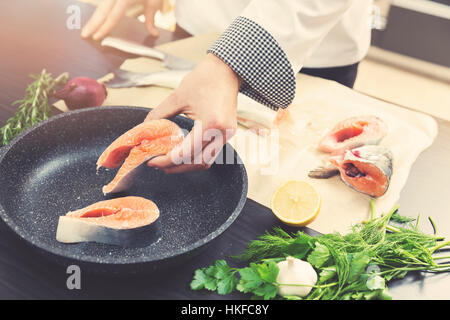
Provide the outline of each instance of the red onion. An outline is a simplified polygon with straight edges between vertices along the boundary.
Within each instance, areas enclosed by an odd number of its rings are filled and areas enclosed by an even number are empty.
[[[107,92],[105,86],[93,79],[86,77],[76,77],[67,82],[67,83],[62,89],[55,92],[54,96],[59,99],[63,99],[65,103],[69,109],[77,109],[98,106],[102,105],[107,96]]]

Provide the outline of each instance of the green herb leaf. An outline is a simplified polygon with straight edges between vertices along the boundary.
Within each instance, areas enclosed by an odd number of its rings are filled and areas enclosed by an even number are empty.
[[[382,290],[374,290],[372,291],[368,291],[364,292],[363,296],[365,300],[372,300],[376,298],[381,294]]]
[[[302,259],[310,252],[314,245],[313,244],[314,242],[311,236],[307,235],[303,233],[298,233],[298,234],[294,241],[289,245],[287,255],[297,257],[295,258]]]
[[[412,218],[401,215],[397,212],[396,212],[394,213],[393,213],[390,220],[393,222],[400,223],[407,223],[417,220],[414,218]]]
[[[308,262],[313,266],[317,268],[319,268],[327,262],[329,261],[330,257],[330,252],[328,248],[324,245],[316,241],[314,250],[310,253],[307,259]]]
[[[229,276],[230,274],[231,268],[230,268],[225,260],[218,260],[215,262],[214,277],[218,279],[223,279]]]
[[[230,293],[235,289],[238,282],[238,280],[233,274],[229,274],[221,279],[217,284],[217,293],[221,295],[225,295]]]
[[[318,282],[320,283],[324,283],[329,280],[336,276],[337,273],[335,264],[334,266],[323,267],[319,275],[319,279]]]
[[[257,265],[257,270],[262,280],[266,282],[272,283],[276,282],[279,270],[279,269],[276,263],[272,261],[271,261]]]
[[[263,297],[264,300],[268,300],[273,298],[276,296],[277,292],[277,286],[273,284],[269,283],[264,283],[264,284],[258,287],[253,290],[253,293],[257,296]]]
[[[250,264],[250,267],[243,268],[238,271],[240,276],[241,277],[239,282],[240,286],[242,292],[246,293],[251,291],[255,289],[263,283],[263,281],[260,276],[256,268],[256,264]]]
[[[207,275],[204,271],[204,269],[199,269],[195,271],[194,278],[191,283],[190,286],[192,290],[199,290],[203,288],[206,288],[211,287],[211,282],[215,280],[214,279]]]
[[[378,275],[374,275],[376,276],[370,276],[367,281],[366,284],[367,288],[370,290],[384,289],[385,287],[385,279]]]
[[[347,282],[352,282],[358,279],[361,274],[363,273],[367,266],[370,260],[370,259],[369,255],[365,252],[359,252],[355,253],[352,253],[348,254],[350,266],[350,268]]]

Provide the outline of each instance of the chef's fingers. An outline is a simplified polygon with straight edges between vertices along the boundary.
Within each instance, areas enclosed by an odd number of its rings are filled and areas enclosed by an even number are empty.
[[[197,155],[196,156],[193,163],[189,164],[182,164],[162,169],[165,173],[170,174],[174,174],[178,173],[195,171],[206,170],[210,168],[213,164],[223,147],[224,143],[222,138],[214,138],[213,141],[208,144],[203,148],[202,152]]]
[[[105,0],[100,3],[91,17],[82,30],[81,35],[84,38],[88,38],[92,36],[105,21],[109,13],[115,5],[116,0]]]
[[[159,9],[160,9],[158,5],[159,1],[149,0],[147,0],[145,4],[144,14],[145,18],[145,25],[147,30],[152,36],[157,37],[159,34],[158,30],[155,25],[155,15]]]
[[[99,29],[94,33],[93,38],[94,40],[98,40],[104,38],[120,21],[125,15],[128,8],[132,1],[126,0],[116,1],[113,8],[110,11],[106,19]]]
[[[162,169],[164,169],[182,164],[201,164],[201,161],[197,161],[195,158],[196,155],[201,154],[203,148],[209,141],[203,141],[203,135],[202,122],[199,120],[195,121],[192,129],[182,142],[172,149],[167,155],[160,157],[154,158],[147,162],[147,165],[151,167],[156,167]]]
[[[173,173],[197,170],[205,170],[209,168],[215,160],[220,151],[227,140],[227,133],[215,128],[210,128],[203,130],[201,121],[196,120],[193,128],[183,141],[164,157],[158,157],[151,160],[147,163],[148,166],[158,168],[168,173]]]
[[[172,117],[182,112],[184,105],[182,101],[181,101],[176,94],[172,93],[161,103],[151,111],[148,114],[145,121]]]

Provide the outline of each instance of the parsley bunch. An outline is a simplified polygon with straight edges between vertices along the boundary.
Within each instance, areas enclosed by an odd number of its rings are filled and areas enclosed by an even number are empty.
[[[274,261],[258,263],[250,263],[249,267],[241,268],[231,268],[225,260],[217,260],[214,265],[206,268],[199,269],[195,271],[194,278],[190,285],[192,290],[198,290],[204,288],[211,291],[217,291],[217,293],[223,295],[228,294],[235,290],[246,293],[250,292],[259,297],[266,299],[271,299],[275,297],[277,292],[277,285],[276,280],[278,273],[278,267]],[[240,275],[240,279],[236,278],[236,273]]]
[[[309,294],[304,299],[367,299],[390,299],[387,288],[389,280],[403,278],[409,271],[442,272],[450,272],[450,263],[439,263],[438,261],[450,259],[448,256],[435,256],[438,251],[449,246],[450,242],[445,242],[443,237],[425,234],[418,230],[418,218],[415,225],[411,225],[413,220],[398,214],[398,207],[394,207],[390,212],[378,218],[373,218],[373,203],[371,203],[372,217],[369,221],[354,226],[349,234],[345,235],[334,233],[312,237],[300,231],[292,235],[279,228],[275,228],[271,233],[267,232],[249,243],[247,249],[241,254],[233,258],[249,262],[249,266],[242,268],[231,268],[224,259],[216,261],[214,265],[196,270],[190,288],[196,290],[205,289],[222,294],[229,294],[235,290],[253,294],[254,298],[270,299],[277,298],[277,289],[281,284],[276,282],[279,270],[276,263],[290,256],[308,261],[315,269],[318,274],[318,280]],[[278,298],[292,299],[303,299],[297,296],[287,296]],[[394,226],[388,222],[393,222],[401,226]],[[430,219],[435,230],[434,222]]]

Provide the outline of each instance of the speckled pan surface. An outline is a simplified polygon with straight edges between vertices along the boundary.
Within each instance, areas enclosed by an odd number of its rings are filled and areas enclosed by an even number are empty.
[[[94,264],[110,265],[153,264],[184,255],[201,247],[217,237],[229,227],[239,214],[245,203],[247,192],[247,177],[244,166],[240,162],[238,155],[234,152],[234,164],[215,164],[207,171],[169,175],[152,168],[146,168],[128,192],[105,197],[102,193],[102,186],[112,180],[116,170],[102,170],[96,174],[96,160],[106,147],[117,137],[143,120],[149,110],[131,107],[100,107],[74,111],[56,116],[24,132],[7,146],[0,149],[0,216],[13,231],[34,246],[56,257]],[[160,238],[148,246],[128,248],[94,243],[66,244],[60,243],[55,238],[59,216],[101,200],[127,195],[142,196],[155,202],[160,210]],[[190,130],[193,121],[180,116],[172,119],[181,127]],[[227,143],[226,148],[234,149]]]

